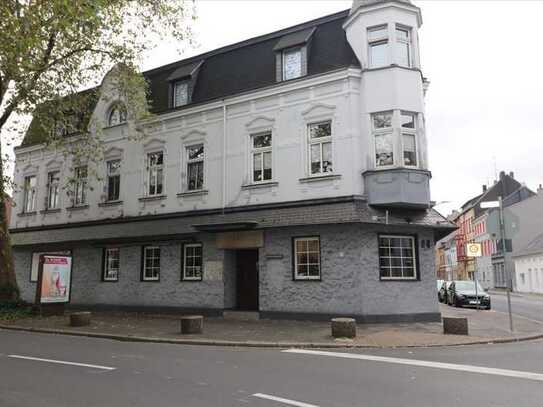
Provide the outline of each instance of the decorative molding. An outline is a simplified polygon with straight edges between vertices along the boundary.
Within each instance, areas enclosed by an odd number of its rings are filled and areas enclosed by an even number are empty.
[[[275,119],[260,115],[254,118],[244,126],[249,130],[252,130],[266,128],[272,128],[275,122]]]
[[[53,170],[59,170],[62,166],[63,162],[59,160],[55,159],[51,159],[45,165],[45,167],[48,171]]]
[[[335,106],[322,103],[315,103],[317,104],[312,104],[309,108],[301,112],[302,116],[307,117],[323,116],[325,115],[332,116],[334,113],[336,108]]]
[[[147,150],[161,149],[165,147],[166,141],[157,138],[153,138],[143,143],[144,150],[149,151]]]
[[[206,137],[207,133],[198,129],[194,129],[183,135],[181,137],[182,140],[193,139],[201,139]]]
[[[116,147],[111,147],[104,152],[104,158],[108,159],[109,158],[115,158],[122,157],[124,150],[120,148]]]

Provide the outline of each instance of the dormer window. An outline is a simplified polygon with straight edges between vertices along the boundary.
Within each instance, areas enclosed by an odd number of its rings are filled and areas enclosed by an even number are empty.
[[[173,107],[177,107],[182,106],[188,104],[188,81],[178,81],[173,83]]]
[[[282,64],[283,80],[289,80],[297,78],[302,76],[302,57],[300,48],[285,50],[282,53]]]
[[[110,111],[108,117],[108,126],[112,127],[113,126],[119,125],[125,123],[127,118],[127,114],[126,110],[123,105],[117,104],[110,109]]]

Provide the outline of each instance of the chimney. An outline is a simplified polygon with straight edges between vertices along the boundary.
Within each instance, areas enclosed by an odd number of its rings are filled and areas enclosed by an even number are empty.
[[[510,177],[513,178],[514,178],[514,173],[512,170],[509,174]]]
[[[499,176],[499,180],[503,180],[505,176],[505,171],[500,171]]]
[[[537,191],[537,192],[539,195],[543,195],[543,185],[541,184],[539,184]]]
[[[484,184],[482,186],[482,191],[484,194],[487,190],[487,186],[488,185]]]

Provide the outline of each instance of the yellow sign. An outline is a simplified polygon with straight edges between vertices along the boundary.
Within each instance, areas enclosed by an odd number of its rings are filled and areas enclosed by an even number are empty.
[[[468,243],[466,246],[466,252],[468,257],[481,257],[482,255],[482,247],[481,243]]]

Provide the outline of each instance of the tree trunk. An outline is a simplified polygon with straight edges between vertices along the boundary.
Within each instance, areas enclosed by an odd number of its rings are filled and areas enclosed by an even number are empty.
[[[19,299],[19,291],[16,279],[12,250],[9,232],[9,219],[7,219],[6,205],[7,197],[5,190],[5,181],[3,171],[2,148],[0,139],[0,302],[15,300]]]

